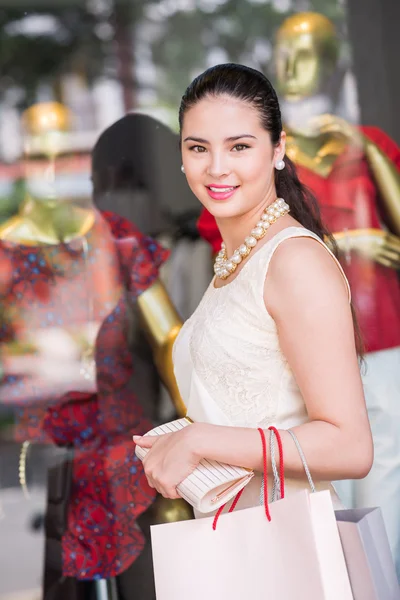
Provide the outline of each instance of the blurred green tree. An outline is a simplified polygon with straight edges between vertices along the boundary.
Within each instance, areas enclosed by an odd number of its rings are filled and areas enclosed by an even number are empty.
[[[223,61],[245,62],[273,76],[271,68],[273,41],[276,30],[284,19],[301,7],[323,13],[333,20],[342,31],[345,21],[345,9],[343,0],[236,0],[90,0],[79,2],[75,0],[37,0],[34,10],[28,1],[24,9],[24,0],[18,0],[19,7],[0,8],[0,100],[5,91],[12,86],[22,89],[20,104],[22,108],[32,103],[39,85],[46,81],[56,88],[60,75],[67,72],[81,72],[90,80],[103,73],[122,82],[126,109],[135,106],[136,77],[134,72],[139,72],[139,86],[146,85],[162,105],[175,108],[183,90],[194,75],[212,64]],[[151,68],[155,73],[150,83],[140,68],[143,50],[150,58]]]
[[[25,8],[20,1],[20,7],[0,7],[0,100],[11,87],[21,89],[19,106],[23,109],[35,100],[38,86],[48,82],[53,88],[57,97],[57,85],[61,75],[70,72],[82,73],[88,80],[105,73],[117,77],[126,74],[126,69],[121,69],[119,59],[130,60],[125,48],[130,41],[127,31],[132,31],[135,23],[143,14],[144,0],[95,2],[66,2],[38,0],[33,7],[28,1]],[[133,80],[127,83],[133,88]]]
[[[273,55],[273,43],[276,31],[284,19],[294,13],[301,6],[308,10],[322,13],[331,18],[341,32],[345,26],[345,8],[342,0],[310,0],[306,3],[293,0],[197,0],[182,2],[175,1],[176,10],[172,10],[173,2],[166,0],[147,4],[142,23],[153,24],[153,36],[148,42],[151,48],[152,56],[158,75],[155,86],[158,97],[168,105],[176,107],[182,92],[194,76],[212,64],[225,61],[240,62],[261,70],[273,79],[272,59]]]

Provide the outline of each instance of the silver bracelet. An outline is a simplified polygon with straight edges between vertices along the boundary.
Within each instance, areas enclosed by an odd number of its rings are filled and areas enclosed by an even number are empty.
[[[316,490],[311,474],[309,470],[305,456],[298,440],[297,437],[292,430],[288,429],[287,431],[291,436],[295,444],[301,459],[307,478],[309,482],[312,493],[314,493]]]

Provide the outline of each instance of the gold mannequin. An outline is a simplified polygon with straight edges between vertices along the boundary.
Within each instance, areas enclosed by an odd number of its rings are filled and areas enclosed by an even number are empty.
[[[71,115],[63,105],[56,103],[46,103],[33,106],[23,114],[25,169],[27,180],[34,179],[44,183],[42,189],[47,194],[36,197],[32,193],[28,194],[18,214],[0,226],[0,239],[33,246],[59,243],[69,241],[75,237],[84,235],[89,231],[95,220],[95,210],[91,201],[78,201],[74,198],[59,198],[55,187],[57,160],[65,156],[66,150],[70,145],[68,138],[71,122]],[[172,357],[172,347],[182,323],[162,283],[158,280],[140,296],[138,304],[141,321],[153,350],[155,362],[162,380],[169,392],[178,414],[183,417],[186,413],[186,408],[180,396],[173,372]],[[192,517],[192,510],[185,501],[159,499],[151,509],[157,521],[183,520]]]
[[[57,164],[58,157],[63,156],[68,143],[71,115],[63,105],[56,103],[36,104],[24,112],[22,121],[24,138],[24,173],[28,188],[25,200],[19,210],[19,214],[11,218],[0,226],[0,238],[29,245],[46,244],[53,244],[73,239],[76,235],[84,235],[94,223],[94,212],[92,204],[87,202],[84,208],[78,205],[75,199],[59,197],[56,190]]]
[[[376,229],[353,230],[334,233],[335,237],[342,252],[354,250],[381,264],[396,269],[400,268],[400,175],[388,157],[369,139],[345,120],[330,114],[314,115],[309,122],[298,127],[291,125],[287,128],[287,154],[294,162],[324,177],[328,176],[335,161],[349,145],[361,148],[365,154],[384,204],[392,234]],[[279,89],[284,100],[295,109],[296,104],[324,93],[337,67],[339,43],[334,26],[328,18],[316,13],[298,13],[284,21],[278,32],[275,51],[275,62]]]

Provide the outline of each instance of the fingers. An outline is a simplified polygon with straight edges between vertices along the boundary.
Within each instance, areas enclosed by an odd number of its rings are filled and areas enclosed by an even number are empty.
[[[400,240],[395,236],[384,231],[374,230],[363,236],[359,235],[353,238],[351,242],[352,248],[359,253],[384,266],[393,269],[400,269]],[[339,242],[339,248],[341,252],[346,251],[345,244]]]
[[[177,461],[172,459],[167,460],[168,450],[178,434],[179,432],[157,436],[148,435],[144,436],[133,436],[133,441],[141,448],[148,450],[142,461],[143,467],[150,487],[157,490],[164,498],[175,499],[180,497],[176,488],[177,484],[186,476],[184,472],[181,478],[179,474],[182,470],[176,465]]]
[[[146,473],[147,480],[150,487],[157,490],[157,492],[161,494],[164,498],[169,499],[177,499],[180,497],[175,486],[165,481],[165,478],[160,479],[156,477],[150,475]]]
[[[400,262],[400,252],[392,249],[384,247],[380,249],[379,255],[387,259],[392,261],[396,264]]]
[[[157,440],[157,436],[140,436],[134,435],[133,438],[134,443],[142,448],[148,449],[152,448],[155,443]]]
[[[393,261],[392,259],[388,258],[384,255],[379,255],[376,257],[376,261],[380,264],[391,269],[396,269],[396,270],[400,269],[400,261]]]
[[[170,486],[166,488],[162,487],[160,492],[163,497],[167,499],[176,499],[180,498],[179,494],[177,492],[176,488]]]
[[[400,252],[400,238],[392,234],[388,233],[386,236],[385,243],[392,248],[393,248]]]
[[[175,499],[180,497],[176,489],[176,485],[171,483],[171,478],[164,472],[154,465],[151,458],[148,453],[143,461],[144,470],[150,487],[157,490],[164,498]]]
[[[395,245],[394,246],[388,238],[380,248],[378,254],[378,259],[382,259],[390,263],[391,268],[398,269],[400,268],[400,246]]]

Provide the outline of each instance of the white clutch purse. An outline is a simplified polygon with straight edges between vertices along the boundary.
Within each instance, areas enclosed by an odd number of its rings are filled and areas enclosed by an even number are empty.
[[[225,464],[212,460],[202,459],[194,471],[176,487],[179,495],[201,513],[208,513],[214,511],[234,497],[253,478],[253,471],[243,468]],[[178,431],[191,424],[190,418],[182,418],[155,428],[146,434],[155,436]],[[148,450],[136,446],[135,455],[142,461],[146,455]]]

